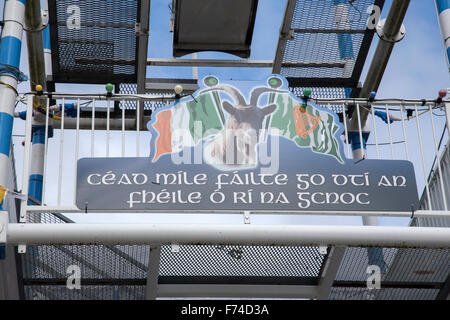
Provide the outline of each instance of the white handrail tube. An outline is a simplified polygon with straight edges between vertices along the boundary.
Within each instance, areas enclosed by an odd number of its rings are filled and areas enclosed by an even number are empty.
[[[43,244],[55,245],[84,244],[101,244],[105,245],[134,244],[152,244],[156,245],[179,244],[195,244],[210,245],[214,244],[231,245],[294,245],[317,246],[351,246],[362,247],[366,246],[385,247],[442,248],[450,248],[450,228],[398,227],[351,226],[283,225],[240,225],[176,224],[8,224],[7,229],[7,243],[32,245]]]

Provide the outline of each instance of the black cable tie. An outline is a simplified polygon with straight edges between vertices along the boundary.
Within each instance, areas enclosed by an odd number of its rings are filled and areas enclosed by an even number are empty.
[[[415,211],[414,210],[414,206],[415,205],[411,204],[411,210],[412,214],[410,218],[413,219],[414,217]]]
[[[423,99],[421,100],[422,102],[421,106],[425,106],[426,104],[426,99]]]
[[[357,164],[361,162],[367,158],[364,157],[360,159],[353,164]]]
[[[414,110],[412,109],[406,109],[407,117],[408,119],[413,116],[413,114]]]
[[[87,215],[88,211],[88,202],[85,202],[85,212]]]

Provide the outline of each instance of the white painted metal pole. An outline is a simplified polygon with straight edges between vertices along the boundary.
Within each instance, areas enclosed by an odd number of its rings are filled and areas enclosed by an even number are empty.
[[[372,123],[375,135],[375,142],[377,157],[377,159],[380,159],[380,155],[378,139],[377,130],[375,119],[374,107],[371,108],[372,118]]]
[[[95,151],[94,153],[95,147],[95,125],[95,99],[93,99],[92,102],[92,109],[91,128],[91,157],[94,157]]]
[[[392,161],[393,160],[395,159],[394,153],[394,150],[392,134],[391,124],[389,110],[388,106],[386,103],[385,108],[387,120],[388,130],[389,136],[389,140],[391,152]]]
[[[436,5],[442,37],[443,39],[444,49],[446,52],[446,57],[447,65],[450,72],[450,2],[447,0],[436,0]]]
[[[346,226],[306,226],[278,225],[274,226],[262,225],[239,225],[173,224],[14,224],[8,224],[7,229],[7,243],[16,244],[47,244],[52,245],[75,244],[146,244],[150,243],[155,245],[172,244],[202,244],[282,245],[341,246],[409,247],[422,248],[450,248],[450,228],[398,227]]]
[[[346,144],[347,158],[350,158],[350,144],[348,140],[348,129],[347,124],[346,111],[345,104],[342,104],[342,108],[343,118],[344,128]],[[329,103],[328,105],[330,105]]]
[[[405,146],[406,159],[409,161],[410,160],[409,153],[407,137],[405,125],[404,114],[405,110],[404,106],[401,106],[401,110],[400,115],[401,113],[401,119],[403,134]]]
[[[10,72],[2,72],[0,76],[0,170],[0,185],[6,186],[8,179],[8,170],[10,163],[10,154],[11,140],[14,118],[14,111],[17,94],[16,90],[18,81],[18,75]],[[3,17],[4,23],[1,32],[0,57],[0,64],[14,68],[18,70],[20,62],[23,27],[24,22],[25,6],[23,1],[11,1],[4,1]],[[2,210],[2,204],[0,201],[0,210]]]
[[[31,145],[32,127],[32,120],[26,120],[25,137],[25,144],[23,165],[22,180],[22,194],[28,194],[29,182],[30,160]],[[28,119],[32,119],[33,105],[33,100],[34,96],[28,94],[27,99],[27,111],[26,115],[27,119]],[[19,221],[25,224],[26,220],[26,214],[28,202],[27,200],[22,200],[21,204],[20,217]]]

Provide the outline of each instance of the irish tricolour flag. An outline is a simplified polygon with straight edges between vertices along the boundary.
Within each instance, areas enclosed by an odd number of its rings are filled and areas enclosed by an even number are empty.
[[[285,93],[275,95],[275,101],[277,108],[271,117],[270,128],[275,129],[282,136],[295,142],[300,147],[309,147],[315,152],[331,156],[342,163],[343,161],[341,154],[340,145],[335,135],[341,127],[335,122],[335,118],[332,113],[315,107],[309,103],[306,105],[301,101],[294,99],[291,94]]]
[[[223,128],[223,124],[218,111],[211,92],[198,95],[195,99],[188,101],[181,101],[171,108],[157,113],[155,122],[152,126],[157,132],[153,162],[157,161],[160,156],[167,153],[180,152],[185,147],[194,147],[199,141],[212,133],[219,133]],[[201,128],[197,126],[201,122]],[[198,123],[196,128],[195,123]]]
[[[159,111],[156,115],[156,119],[152,125],[157,134],[155,141],[153,163],[163,154],[179,152],[185,147],[194,147],[201,140],[222,131],[226,120],[221,109],[221,103],[214,98],[214,92],[206,92],[198,95],[195,99],[181,101],[169,109]],[[274,103],[278,106],[273,113],[267,116],[265,121],[269,121],[270,134],[275,134],[293,141],[299,148],[309,148],[315,152],[333,157],[342,164],[343,160],[341,154],[340,145],[336,137],[340,127],[336,122],[332,112],[318,108],[309,103],[305,105],[300,99],[296,99],[290,92],[276,93]]]

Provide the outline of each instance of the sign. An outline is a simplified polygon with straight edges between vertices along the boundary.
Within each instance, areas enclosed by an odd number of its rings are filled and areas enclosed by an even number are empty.
[[[147,158],[87,158],[78,160],[77,190],[76,205],[81,209],[95,210],[200,211],[265,211],[269,212],[326,211],[409,211],[418,209],[419,203],[413,166],[409,161],[389,160],[364,160],[356,162],[352,159],[345,159],[342,138],[343,128],[334,112],[292,95],[287,88],[287,82],[283,77],[271,75],[263,85],[259,82],[230,82],[222,85],[216,77],[210,76],[203,80],[204,86],[192,96],[183,98],[168,107],[156,110],[147,126],[152,136],[151,155]]]

